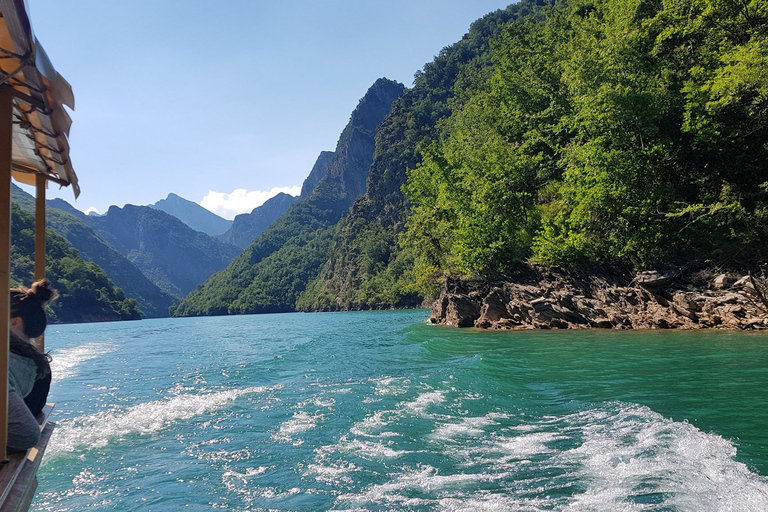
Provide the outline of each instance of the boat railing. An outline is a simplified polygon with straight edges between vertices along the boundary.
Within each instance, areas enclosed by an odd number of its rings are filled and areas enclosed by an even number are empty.
[[[0,512],[11,512],[28,510],[37,488],[37,470],[40,465],[49,440],[56,424],[49,420],[54,404],[48,403],[37,418],[41,431],[40,440],[36,446],[26,451],[9,454],[6,461],[0,470]]]

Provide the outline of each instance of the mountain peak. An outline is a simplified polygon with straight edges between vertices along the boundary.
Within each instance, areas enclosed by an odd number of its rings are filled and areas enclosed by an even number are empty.
[[[174,193],[169,193],[166,199],[159,200],[153,205],[149,205],[151,208],[165,212],[177,218],[193,229],[197,230],[212,236],[220,235],[226,232],[232,224],[232,221],[227,220],[213,213],[194,202],[181,197]]]

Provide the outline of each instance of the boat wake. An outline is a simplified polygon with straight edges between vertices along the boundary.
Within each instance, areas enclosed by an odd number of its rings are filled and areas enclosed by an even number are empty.
[[[315,459],[304,472],[305,477],[341,490],[335,502],[335,510],[359,510],[388,508],[456,510],[690,510],[768,510],[768,480],[734,459],[737,451],[734,443],[717,435],[703,432],[687,422],[673,421],[642,405],[612,402],[569,415],[546,417],[533,422],[499,412],[473,418],[428,413],[430,404],[439,404],[438,394],[429,391],[388,411],[376,411],[354,426],[335,444],[315,449]],[[433,420],[430,433],[418,453],[405,450],[407,431],[427,416]]]
[[[191,419],[225,407],[231,402],[245,395],[266,393],[278,387],[250,387],[246,388],[198,394],[183,394],[160,400],[140,404],[124,408],[119,408],[58,422],[46,455],[49,460],[69,452],[80,452],[84,450],[103,447],[109,443],[133,436],[154,434],[177,422]]]
[[[77,376],[81,365],[85,362],[115,351],[116,347],[110,343],[87,343],[71,348],[56,350],[51,352],[52,358],[51,365],[52,383],[65,379]]]

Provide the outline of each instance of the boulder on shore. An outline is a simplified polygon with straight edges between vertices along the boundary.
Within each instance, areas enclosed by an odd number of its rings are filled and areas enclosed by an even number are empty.
[[[595,275],[582,276],[531,266],[521,277],[492,282],[449,280],[440,296],[433,304],[431,322],[458,327],[472,327],[496,329],[571,329],[590,328],[637,329],[677,328],[686,329],[715,328],[744,329],[768,329],[768,304],[764,294],[755,288],[756,278],[750,275],[723,274],[715,275],[705,271],[694,273],[644,271],[633,276],[603,271]]]

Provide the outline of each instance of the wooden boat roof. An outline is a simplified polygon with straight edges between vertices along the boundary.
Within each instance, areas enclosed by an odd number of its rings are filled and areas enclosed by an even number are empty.
[[[70,162],[68,141],[71,119],[64,106],[74,109],[74,98],[70,84],[55,70],[41,44],[34,35],[27,12],[25,0],[0,0],[0,84],[12,86],[13,102],[13,127],[12,176],[19,182],[35,185],[36,175],[42,174],[49,180],[63,186],[71,185],[76,199],[79,194],[78,180]]]

